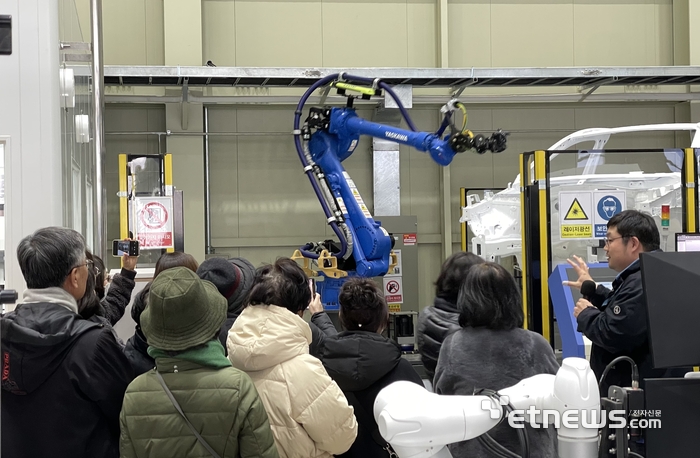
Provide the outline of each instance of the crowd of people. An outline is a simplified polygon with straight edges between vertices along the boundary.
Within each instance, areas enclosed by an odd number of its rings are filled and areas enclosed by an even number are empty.
[[[152,281],[132,299],[131,315],[136,324],[133,336],[124,344],[112,329],[124,314],[135,286],[136,258],[124,255],[121,272],[108,280],[103,261],[87,251],[81,234],[69,229],[49,226],[22,239],[16,254],[27,285],[20,305],[2,317],[2,455],[15,458],[58,457],[371,457],[393,457],[391,446],[381,436],[372,412],[376,394],[396,380],[424,385],[424,381],[404,357],[399,344],[385,336],[390,313],[380,290],[371,279],[350,278],[339,292],[341,333],[331,322],[300,265],[287,257],[257,268],[245,259],[210,258],[200,264],[188,253],[166,253],[158,260]],[[560,367],[550,344],[540,335],[522,328],[524,318],[519,286],[507,269],[469,253],[459,252],[446,259],[437,278],[434,304],[421,311],[416,335],[428,383],[440,395],[473,395],[478,388],[501,390],[535,374],[555,374]],[[592,365],[597,377],[611,359],[624,354],[637,361],[642,376],[658,375],[648,368],[648,347],[638,275],[638,253],[658,249],[658,232],[652,220],[638,212],[624,212],[611,219],[606,244],[611,267],[620,272],[611,290],[599,289],[593,302],[579,302],[574,311],[581,331],[593,341]],[[551,428],[527,427],[532,458],[557,457],[556,432]],[[518,451],[518,435],[504,422],[489,434],[507,449]],[[489,456],[477,440],[449,445],[453,457]],[[585,265],[577,258],[571,261],[579,276],[573,288],[590,278]],[[609,374],[611,383],[626,384],[628,375],[621,366]],[[309,323],[302,318],[307,308],[312,315]]]

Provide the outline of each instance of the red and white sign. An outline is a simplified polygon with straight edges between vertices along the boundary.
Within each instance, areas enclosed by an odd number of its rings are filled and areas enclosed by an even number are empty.
[[[416,245],[417,241],[417,234],[415,233],[406,233],[404,234],[403,235],[403,245],[408,246],[412,245]]]
[[[402,277],[384,277],[383,281],[384,285],[384,296],[387,303],[403,303],[403,296]]]
[[[135,199],[134,207],[135,211],[136,236],[142,249],[152,249],[173,248],[172,197],[142,197]]]

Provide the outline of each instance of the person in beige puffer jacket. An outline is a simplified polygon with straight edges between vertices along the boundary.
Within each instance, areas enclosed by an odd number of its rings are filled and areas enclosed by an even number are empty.
[[[229,331],[227,343],[228,357],[233,366],[246,372],[253,381],[267,412],[275,441],[281,458],[325,458],[346,452],[357,438],[357,424],[353,409],[338,386],[329,376],[319,360],[308,354],[312,331],[301,315],[312,299],[307,277],[294,260],[280,257],[275,263],[258,269],[246,306]],[[320,301],[317,294],[312,300]]]

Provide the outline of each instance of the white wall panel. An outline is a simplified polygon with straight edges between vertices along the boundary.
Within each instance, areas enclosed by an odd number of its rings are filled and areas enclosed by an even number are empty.
[[[435,0],[407,0],[407,35],[408,67],[435,67],[437,64],[437,40],[436,35],[437,31],[436,22],[437,24]]]
[[[363,1],[323,0],[322,17],[323,66],[331,67],[406,67],[408,63],[408,49],[407,6],[405,0],[383,0]]]
[[[203,61],[211,61],[218,66],[236,66],[236,55],[235,10],[236,2],[232,1],[202,0],[202,31]]]
[[[323,42],[321,38],[323,29],[321,1],[296,0],[274,1],[238,1],[235,5],[236,66],[322,66],[322,50]]]
[[[496,67],[552,67],[573,65],[574,34],[572,30],[573,20],[573,9],[569,0],[540,0],[536,2],[519,0],[498,1],[494,0],[491,4],[491,66]]]
[[[479,0],[450,0],[448,4],[448,29],[449,63],[451,68],[470,67],[492,67],[491,15],[491,7],[489,1]]]
[[[617,1],[603,2],[595,0],[574,0],[574,45],[574,66],[624,66],[673,65],[672,22],[672,0],[634,1]]]

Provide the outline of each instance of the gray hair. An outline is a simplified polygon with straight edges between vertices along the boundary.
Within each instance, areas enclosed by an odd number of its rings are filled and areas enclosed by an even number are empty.
[[[73,268],[79,265],[85,258],[85,241],[81,234],[71,229],[60,227],[46,227],[38,230],[21,241],[17,248],[17,258],[23,275],[28,287],[33,289],[53,287],[61,287]]]

